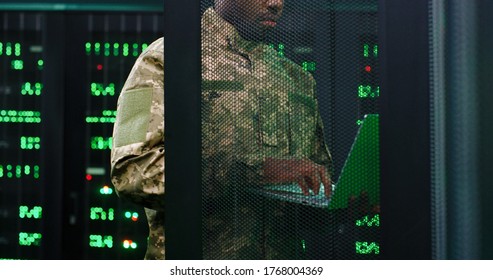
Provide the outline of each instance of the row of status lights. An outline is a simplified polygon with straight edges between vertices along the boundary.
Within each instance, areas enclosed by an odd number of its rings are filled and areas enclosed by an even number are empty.
[[[116,111],[112,110],[104,110],[102,113],[102,117],[92,116],[87,116],[86,119],[86,123],[114,123],[116,119]]]
[[[2,55],[9,56],[17,56],[17,57],[21,56],[21,43],[5,42],[6,43],[0,42],[0,56],[4,56]]]
[[[32,165],[12,165],[8,164],[10,165],[0,165],[0,178],[18,178],[18,179],[24,176],[27,176],[32,175],[35,179],[39,179],[40,176],[39,171],[40,169],[38,165],[30,166]]]
[[[109,208],[106,212],[102,207],[91,207],[90,210],[90,219],[93,220],[113,221],[115,217],[115,213],[114,215],[115,210],[113,208]],[[136,212],[127,211],[123,214],[125,218],[134,222],[138,222],[139,214]]]
[[[41,115],[39,111],[27,111],[7,110],[0,110],[0,123],[41,123],[41,119],[40,115]]]
[[[19,71],[24,69],[24,61],[22,60],[12,60],[11,63],[11,69],[13,70],[17,70]],[[42,60],[38,60],[37,63],[38,70],[43,70],[44,65],[44,61]]]
[[[19,245],[24,246],[37,246],[37,247],[41,246],[42,237],[42,233],[37,233],[19,232]],[[89,237],[89,246],[96,248],[113,248],[113,236],[91,235]],[[137,243],[128,239],[122,240],[122,247],[125,249],[137,249]]]
[[[92,54],[98,56],[102,55],[107,57],[112,56],[122,56],[126,57],[128,56],[132,56],[136,57],[148,47],[148,44],[144,43],[140,44],[136,43],[131,44],[129,43],[113,43],[105,42],[107,43],[96,42],[92,43],[86,41],[85,48],[86,55],[90,55]]]
[[[39,150],[40,148],[41,137],[32,137],[22,136],[20,139],[20,148],[24,150],[30,150],[34,149]]]
[[[95,235],[90,235],[89,238],[89,246],[95,248],[113,248],[113,236],[107,235],[109,236]],[[125,249],[136,249],[138,245],[137,244],[137,243],[129,239],[126,239],[122,241],[122,247]]]

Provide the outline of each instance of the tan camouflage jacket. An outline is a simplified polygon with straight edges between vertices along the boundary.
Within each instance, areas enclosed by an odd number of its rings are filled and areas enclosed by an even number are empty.
[[[148,246],[145,259],[164,259],[164,253],[164,118],[164,74],[163,37],[154,42],[140,55],[132,69],[120,94],[117,106],[117,114],[113,132],[113,146],[111,156],[111,179],[118,195],[135,203],[144,206],[149,226],[149,235]]]

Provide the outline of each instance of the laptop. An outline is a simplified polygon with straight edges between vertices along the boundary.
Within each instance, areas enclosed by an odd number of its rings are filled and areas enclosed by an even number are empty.
[[[267,198],[283,201],[319,208],[337,209],[347,207],[348,198],[352,195],[357,195],[363,190],[368,193],[372,203],[379,203],[379,185],[380,181],[379,172],[379,136],[378,115],[374,114],[370,114],[365,116],[357,134],[336,184],[331,184],[332,191],[330,197],[325,197],[324,190],[325,186],[321,183],[319,194],[315,195],[310,189],[310,195],[304,195],[298,184],[266,186],[252,191]]]

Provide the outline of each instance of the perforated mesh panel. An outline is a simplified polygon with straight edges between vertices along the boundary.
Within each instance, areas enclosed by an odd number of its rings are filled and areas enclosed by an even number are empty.
[[[223,12],[210,1],[203,0],[202,5],[202,175],[203,258],[209,259],[375,259],[380,255],[379,229],[379,145],[378,106],[379,86],[378,81],[377,0],[309,0],[285,0],[282,15],[276,22],[283,1],[221,1],[237,7],[229,9],[232,13]],[[274,26],[273,20],[276,26],[263,35],[261,26]],[[253,15],[254,23],[249,25],[244,15]]]

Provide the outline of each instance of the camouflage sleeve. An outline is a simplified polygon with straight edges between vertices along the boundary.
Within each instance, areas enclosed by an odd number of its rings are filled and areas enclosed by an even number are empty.
[[[316,115],[317,121],[315,133],[315,148],[313,154],[310,158],[315,162],[322,165],[326,166],[332,178],[333,168],[332,161],[332,157],[328,148],[326,144],[324,132],[324,125],[322,120],[318,103],[317,98],[315,98],[316,104]],[[312,88],[315,93],[315,81]]]
[[[160,210],[164,209],[164,91],[164,70],[163,37],[151,44],[137,59],[127,79],[118,99],[116,121],[113,130],[113,146],[111,154],[111,180],[118,195],[135,203],[151,209]]]

